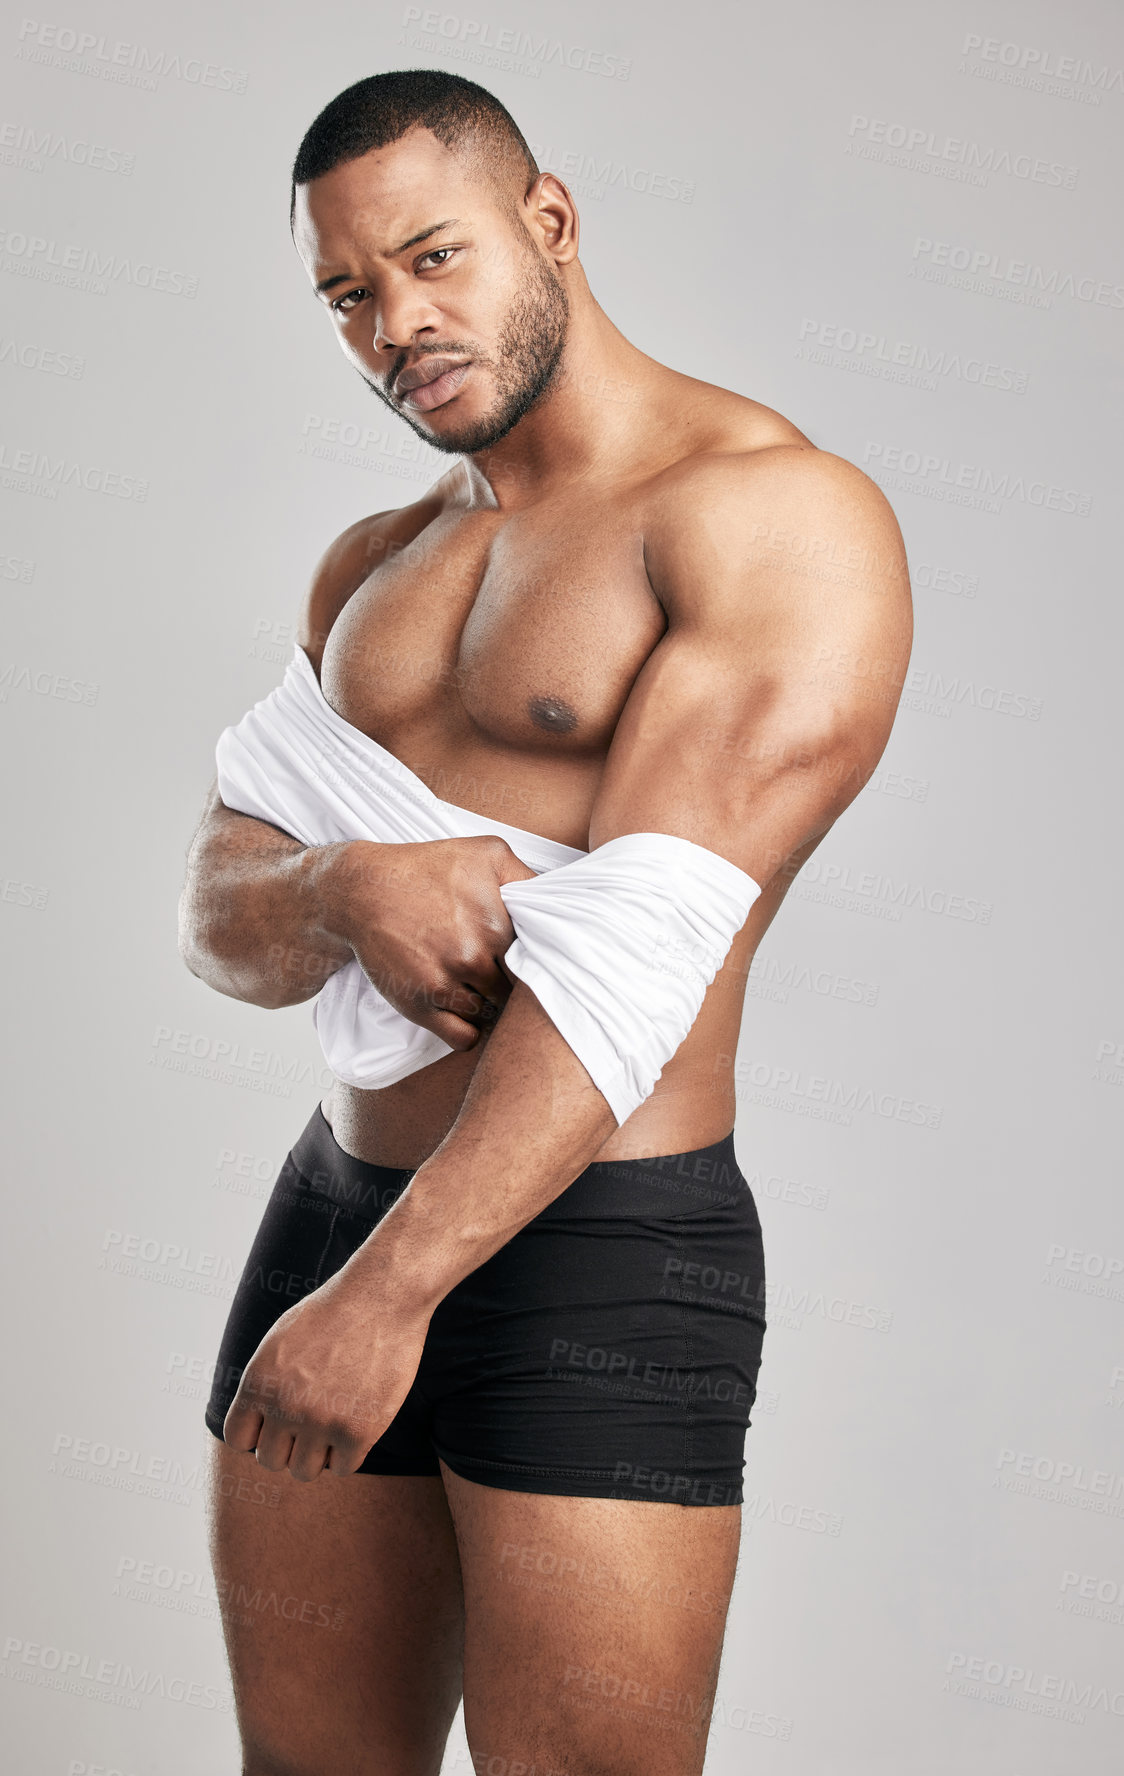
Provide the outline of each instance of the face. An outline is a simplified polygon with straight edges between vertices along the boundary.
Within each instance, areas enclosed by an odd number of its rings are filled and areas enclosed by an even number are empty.
[[[327,308],[345,354],[379,398],[437,450],[467,454],[488,449],[506,435],[547,394],[563,357],[569,309],[565,290],[552,262],[524,226],[505,214],[491,186],[426,130],[419,130],[297,188],[293,238],[322,304]]]

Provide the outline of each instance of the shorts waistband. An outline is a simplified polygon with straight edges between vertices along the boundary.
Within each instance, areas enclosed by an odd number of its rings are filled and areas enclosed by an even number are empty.
[[[720,1209],[747,1193],[749,1188],[737,1162],[733,1131],[703,1147],[667,1155],[592,1162],[542,1213],[542,1219],[615,1218],[639,1215],[674,1217]],[[319,1103],[290,1153],[294,1164],[309,1188],[377,1217],[403,1192],[417,1168],[392,1167],[366,1161],[347,1153],[337,1141]]]

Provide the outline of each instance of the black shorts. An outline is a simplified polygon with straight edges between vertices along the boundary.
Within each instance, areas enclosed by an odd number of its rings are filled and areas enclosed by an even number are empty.
[[[741,1503],[745,1435],[756,1393],[765,1324],[765,1284],[761,1227],[751,1189],[737,1165],[732,1133],[710,1146],[664,1157],[592,1162],[562,1194],[446,1296],[432,1314],[417,1375],[401,1410],[361,1463],[363,1474],[439,1475],[438,1456],[458,1475],[487,1485],[524,1492],[715,1505]],[[205,1419],[218,1438],[241,1375],[261,1340],[284,1310],[339,1271],[409,1183],[413,1171],[367,1163],[341,1150],[319,1106],[280,1169],[225,1324]]]

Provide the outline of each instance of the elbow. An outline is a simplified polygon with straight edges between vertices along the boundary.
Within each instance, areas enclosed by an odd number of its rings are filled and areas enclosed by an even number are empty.
[[[213,946],[200,941],[196,933],[181,924],[178,936],[177,947],[180,960],[189,973],[204,984],[228,996],[233,996],[230,975],[223,956]]]
[[[224,933],[217,921],[202,918],[186,889],[178,910],[177,949],[181,961],[190,974],[224,996],[245,1000],[249,998],[239,978],[238,959],[231,946],[224,941]],[[253,1002],[264,1005],[264,999],[256,990],[253,995]]]
[[[199,945],[199,934],[186,889],[179,902],[177,921],[177,948],[180,959],[189,972],[202,979],[202,955]]]
[[[249,966],[244,950],[234,943],[224,943],[221,932],[211,926],[201,929],[190,921],[181,919],[178,937],[178,953],[187,971],[207,986],[226,997],[267,1010],[281,1010],[313,996],[306,989],[295,993],[282,975]]]
[[[177,909],[177,948],[181,960],[190,972],[200,978],[206,978],[209,966],[223,960],[221,923],[213,917],[206,916],[203,899],[189,876],[182,890]]]

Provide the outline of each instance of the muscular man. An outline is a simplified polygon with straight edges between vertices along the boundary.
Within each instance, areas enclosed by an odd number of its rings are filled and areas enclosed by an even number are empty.
[[[733,1153],[734,1066],[749,965],[795,873],[871,774],[887,743],[912,640],[905,551],[892,512],[871,480],[760,403],[665,367],[628,342],[593,297],[579,259],[576,205],[491,94],[449,73],[406,71],[365,79],[335,98],[308,131],[294,166],[293,235],[303,267],[346,356],[375,396],[453,463],[416,502],[357,521],[325,552],[300,615],[297,686],[305,712],[391,777],[448,836],[403,843],[350,837],[315,843],[211,795],[190,852],[181,945],[188,968],[218,991],[271,1009],[315,998],[346,966],[403,1027],[440,1039],[441,1054],[373,1089],[338,1077],[281,1169],[229,1317],[209,1405],[211,1539],[248,1776],[433,1776],[461,1695],[475,1768],[509,1776],[694,1776],[701,1770],[738,1547],[744,1439],[764,1333],[760,1222]],[[692,964],[678,935],[702,892],[676,873],[681,858],[745,893],[687,1034],[622,1109],[524,979],[503,889],[576,883],[569,961],[553,973],[561,1005],[582,972],[582,931],[606,944],[587,973],[588,1004],[628,1018]],[[729,278],[714,272],[738,217],[728,217],[695,268],[692,326],[710,341],[745,332]],[[638,875],[589,876],[627,834]],[[295,749],[310,796],[332,794],[335,772]],[[730,1694],[752,1706],[753,1672],[734,1672]],[[646,278],[677,242],[655,233]],[[642,1040],[617,1036],[625,1078]]]

